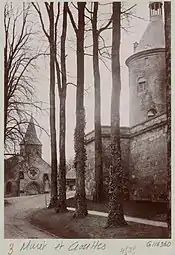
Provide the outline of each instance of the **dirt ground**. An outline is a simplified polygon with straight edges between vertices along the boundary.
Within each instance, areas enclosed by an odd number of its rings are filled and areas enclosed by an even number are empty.
[[[91,215],[89,215],[83,219],[79,219],[73,218],[73,212],[69,212],[60,214],[56,214],[54,210],[50,209],[51,210],[45,209],[41,209],[36,212],[31,216],[30,221],[34,225],[39,227],[62,238],[106,238],[123,239],[128,238],[126,239],[135,238],[168,238],[168,233],[167,228],[158,227],[141,224],[128,222],[128,226],[122,228],[106,229],[105,227],[106,221],[106,217]]]

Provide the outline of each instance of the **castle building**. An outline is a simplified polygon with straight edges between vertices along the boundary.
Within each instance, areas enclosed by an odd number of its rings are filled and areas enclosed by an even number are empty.
[[[166,183],[167,177],[166,164],[167,160],[166,135],[167,122],[166,117],[166,111],[165,59],[165,49],[164,26],[162,14],[162,2],[153,2],[149,4],[150,21],[139,43],[134,43],[133,54],[126,59],[126,64],[129,70],[129,83],[130,105],[130,110],[129,114],[130,120],[130,127],[121,127],[120,131],[121,137],[121,141],[122,163],[124,171],[125,199],[135,200],[166,201]],[[86,135],[87,162],[86,177],[86,192],[89,197],[93,197],[95,182],[94,178],[95,174],[95,151],[94,130]],[[110,161],[110,127],[103,125],[102,130],[103,158],[104,186],[107,192],[108,184]]]
[[[5,160],[5,186],[4,184],[5,190],[5,196],[18,196],[22,194],[27,195],[37,194],[47,192],[49,192],[50,188],[51,173],[51,169],[49,164],[43,160],[42,155],[42,145],[37,136],[37,135],[33,119],[33,117],[31,117],[27,130],[25,134],[24,138],[20,144],[20,154],[12,157]]]

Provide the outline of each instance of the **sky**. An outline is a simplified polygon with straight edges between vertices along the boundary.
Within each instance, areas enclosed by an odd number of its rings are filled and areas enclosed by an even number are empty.
[[[142,18],[132,18],[130,21],[130,27],[127,32],[122,29],[121,36],[120,56],[121,72],[121,99],[120,106],[121,126],[129,126],[129,78],[128,69],[125,62],[128,57],[133,54],[133,44],[135,41],[139,42],[148,24],[149,18],[149,13],[148,2],[139,2],[134,9],[134,15]],[[87,56],[85,59],[85,87],[88,88],[88,92],[85,92],[86,127],[86,134],[94,129],[94,104],[93,81],[92,57]],[[66,155],[68,160],[74,156],[74,145],[73,140],[75,124],[75,109],[76,87],[69,85],[67,93],[67,122],[66,126],[67,130],[66,137]],[[102,125],[110,125],[111,83],[111,74],[104,65],[103,63],[100,63],[101,85],[101,111]],[[36,95],[40,101],[44,102],[43,106],[48,108],[49,104],[49,60],[43,60],[39,63],[39,69],[36,75],[37,80],[36,87]],[[71,24],[69,24],[68,31],[69,39],[73,39],[74,42],[70,41],[67,46],[67,61],[68,81],[72,82],[76,82],[76,57],[75,52],[72,48],[76,49],[75,45],[74,32],[72,29]],[[37,133],[39,138],[43,145],[43,159],[50,163],[50,139],[46,133],[37,128]],[[41,126],[49,132],[49,114],[44,111],[41,113],[33,113],[34,117]],[[59,98],[56,86],[56,108],[57,144],[59,144]],[[105,40],[110,44],[111,32],[109,31],[104,34]],[[103,6],[100,14],[102,19],[104,19],[103,13],[108,13],[107,6]],[[137,2],[126,2],[126,6],[130,7]],[[85,45],[89,45],[91,41],[91,37],[90,36]],[[44,21],[47,28],[47,16],[44,16]],[[36,15],[36,22],[40,21]],[[58,157],[59,155],[59,147],[58,150]]]

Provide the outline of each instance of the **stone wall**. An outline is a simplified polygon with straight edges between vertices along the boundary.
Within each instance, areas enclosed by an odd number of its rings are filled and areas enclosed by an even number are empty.
[[[167,157],[167,150],[166,131],[167,125],[166,114],[161,114],[137,125],[130,129],[121,127],[121,141],[122,163],[124,169],[125,199],[137,200],[166,201],[166,189],[167,175],[166,171]],[[95,155],[94,132],[92,132],[86,135],[87,164],[86,171],[86,193],[88,198],[92,199],[95,185]],[[102,127],[103,159],[104,164],[103,166],[104,182],[105,194],[108,194],[109,169],[110,167],[110,127]]]
[[[86,135],[86,147],[87,157],[86,178],[86,194],[88,198],[92,199],[93,197],[94,190],[95,184],[95,148],[94,135],[94,131]],[[105,193],[107,197],[108,191],[109,172],[110,164],[110,127],[107,126],[105,127],[106,126],[102,127],[102,137],[103,159],[103,167],[104,185]],[[125,176],[124,181],[125,179],[125,198],[129,197],[128,196],[128,189],[129,167],[129,129],[124,127],[121,127],[121,143],[122,159],[122,163],[124,170]]]
[[[165,54],[164,49],[156,49],[144,51],[140,53],[137,53],[128,58],[126,62],[129,68],[129,75],[130,97],[130,128],[148,119],[148,111],[153,108],[156,110],[157,114],[162,114],[165,110],[165,94],[166,96],[165,89]]]
[[[166,197],[166,180],[167,182],[166,163],[167,152],[166,143],[166,115],[164,114],[145,122],[140,124],[141,125],[136,126],[130,130],[130,178],[129,185],[130,195],[130,199],[139,200],[165,201]]]

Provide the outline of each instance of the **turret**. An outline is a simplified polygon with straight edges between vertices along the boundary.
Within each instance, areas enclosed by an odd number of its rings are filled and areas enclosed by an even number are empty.
[[[26,132],[24,138],[20,144],[20,153],[22,156],[31,155],[35,156],[37,155],[41,157],[42,155],[42,145],[37,136],[37,135],[34,122],[32,115]]]
[[[134,43],[134,53],[126,60],[126,64],[129,69],[129,79],[130,101],[130,125],[131,127],[158,115],[165,112],[165,47],[164,30],[164,26],[162,16],[162,2],[152,2],[149,4],[150,16],[150,21],[139,43]]]

